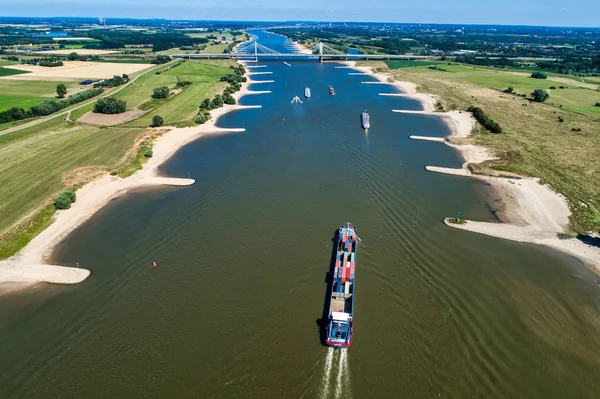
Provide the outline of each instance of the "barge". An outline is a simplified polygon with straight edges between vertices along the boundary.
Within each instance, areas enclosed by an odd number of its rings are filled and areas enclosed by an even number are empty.
[[[370,117],[366,110],[361,114],[361,121],[363,129],[364,129],[368,130],[370,127]]]
[[[331,291],[329,294],[329,309],[326,330],[325,345],[336,348],[346,348],[351,346],[353,337],[354,294],[355,276],[356,254],[358,239],[357,234],[357,230],[351,223],[347,223],[340,227],[335,238],[335,260],[330,287]]]

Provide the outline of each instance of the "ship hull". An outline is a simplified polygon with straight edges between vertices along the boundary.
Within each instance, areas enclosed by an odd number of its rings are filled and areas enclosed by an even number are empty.
[[[351,346],[353,339],[354,309],[356,253],[358,241],[356,228],[349,223],[339,229],[334,240],[332,273],[328,286],[328,293],[327,297],[329,305],[327,313],[325,337],[324,341],[325,345],[335,348],[347,348]]]

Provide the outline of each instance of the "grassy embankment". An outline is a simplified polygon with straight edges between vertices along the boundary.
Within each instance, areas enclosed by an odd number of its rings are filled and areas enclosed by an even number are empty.
[[[204,61],[188,61],[159,75],[152,74],[141,77],[131,86],[118,93],[116,97],[126,101],[129,108],[139,107],[150,100],[153,89],[163,86],[173,88],[178,81],[189,81],[193,83],[180,93],[163,102],[151,102],[158,106],[134,121],[128,122],[125,126],[139,127],[150,125],[153,115],[159,115],[164,119],[165,125],[177,125],[189,122],[197,114],[199,103],[206,97],[212,98],[216,94],[220,94],[227,85],[227,82],[220,82],[220,77],[224,74],[232,73],[228,66],[236,64],[229,60],[208,60]]]
[[[542,181],[567,198],[572,211],[571,228],[576,232],[600,231],[600,125],[600,120],[595,112],[576,112],[566,107],[557,107],[558,101],[566,101],[563,93],[568,93],[580,105],[586,102],[585,95],[594,91],[584,88],[575,88],[577,81],[566,76],[554,76],[544,81],[486,68],[478,68],[459,66],[442,66],[454,72],[437,71],[424,67],[389,69],[384,62],[366,62],[360,64],[371,66],[379,71],[391,73],[393,79],[417,83],[420,91],[436,94],[440,97],[445,109],[465,110],[472,105],[482,108],[488,116],[500,124],[504,132],[500,134],[492,134],[481,128],[474,132],[474,141],[490,149],[499,159],[487,162],[474,168],[476,172],[485,173],[491,169],[511,172],[526,176],[540,177]],[[569,79],[569,89],[553,90],[547,104],[532,103],[523,98],[499,92],[510,84],[520,93],[529,94],[533,88],[542,88],[557,84],[549,80],[558,78]],[[565,122],[559,121],[560,116]]]
[[[151,142],[156,133],[147,129],[152,115],[159,114],[168,122],[194,118],[201,100],[221,92],[226,85],[218,81],[222,74],[231,71],[225,61],[211,61],[207,63],[188,62],[157,76],[154,70],[147,72],[131,85],[116,95],[137,106],[150,99],[153,88],[165,85],[171,86],[179,80],[194,81],[192,85],[159,106],[155,111],[125,125],[110,127],[101,127],[65,121],[60,116],[38,125],[0,136],[0,260],[13,255],[52,222],[54,211],[51,199],[65,188],[76,188],[88,181],[109,171],[124,176],[132,174],[142,166],[145,152],[151,149]],[[71,118],[76,119],[93,106],[89,105],[83,109],[73,110]]]

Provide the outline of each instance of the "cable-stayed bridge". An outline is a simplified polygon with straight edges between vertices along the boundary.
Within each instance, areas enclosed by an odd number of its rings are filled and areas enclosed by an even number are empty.
[[[318,43],[306,51],[299,51],[290,46],[286,46],[286,53],[279,52],[261,44],[257,40],[238,45],[231,53],[206,53],[184,54],[171,54],[171,58],[184,58],[188,59],[197,58],[226,58],[249,59],[269,58],[273,59],[282,58],[318,58],[320,62],[324,59],[380,59],[384,60],[397,59],[424,59],[431,58],[426,56],[404,55],[378,54],[354,54],[341,52],[321,42]]]

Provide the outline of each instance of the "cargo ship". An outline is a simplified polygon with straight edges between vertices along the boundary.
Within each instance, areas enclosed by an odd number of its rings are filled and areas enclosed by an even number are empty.
[[[311,93],[310,88],[306,87],[304,92],[304,96],[307,98],[310,98],[311,97]]]
[[[331,95],[335,95],[335,91],[333,87],[330,87],[329,90],[329,94]]]
[[[357,241],[357,230],[352,224],[348,223],[339,228],[335,240],[335,262],[332,275],[331,285],[330,302],[326,330],[325,344],[331,347],[338,348],[347,348],[352,344],[353,332],[354,294],[355,272]]]
[[[370,127],[370,117],[366,110],[361,114],[361,121],[363,129],[369,129]]]

